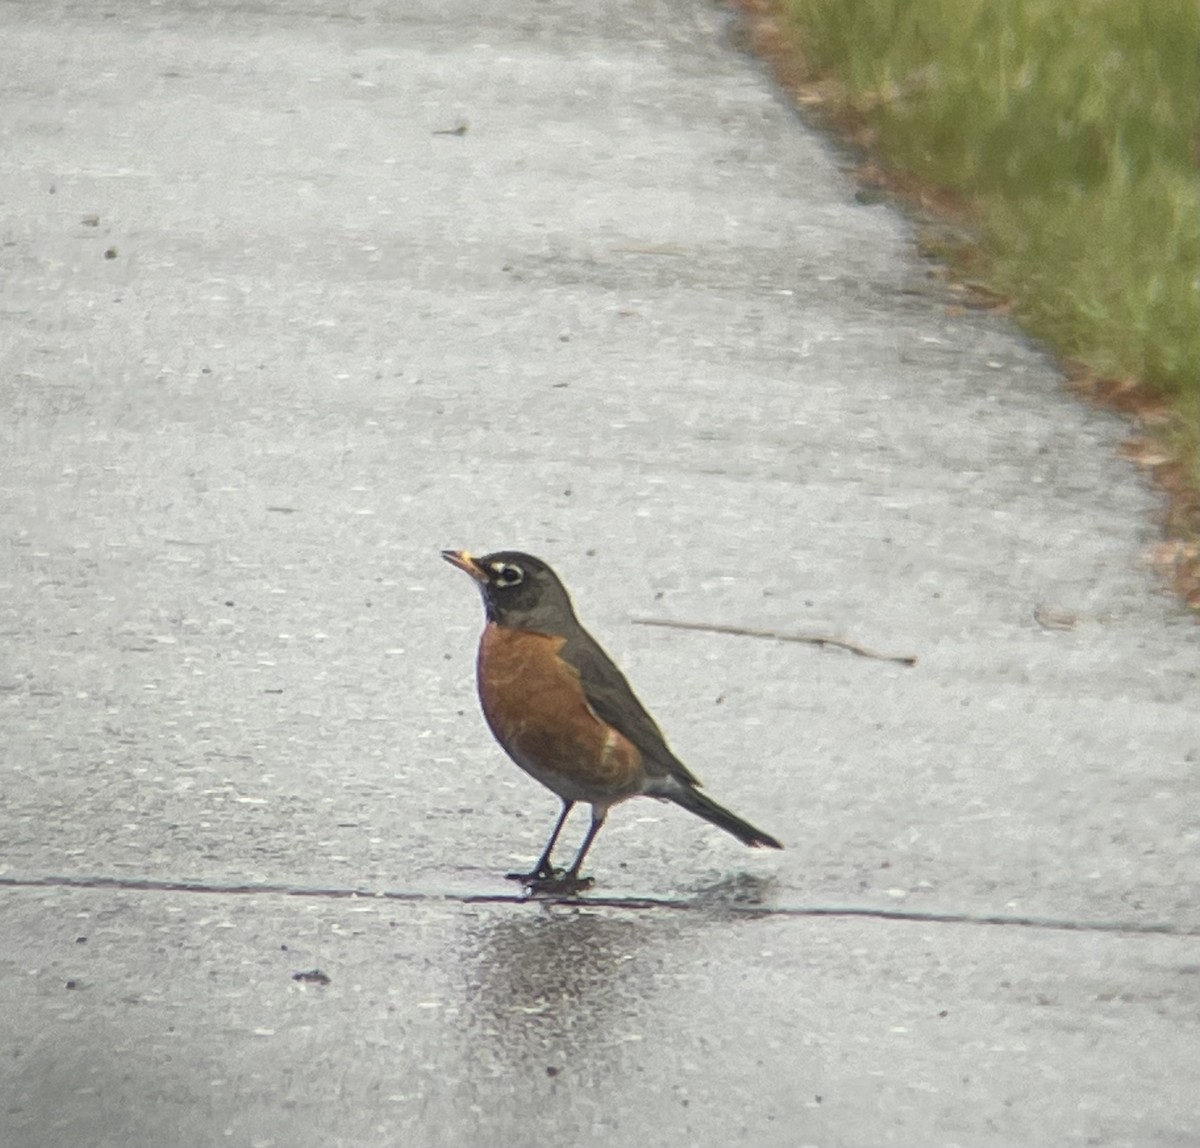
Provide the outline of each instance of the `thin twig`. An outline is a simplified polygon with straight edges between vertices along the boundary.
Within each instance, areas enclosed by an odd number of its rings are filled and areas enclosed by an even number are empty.
[[[664,619],[635,618],[631,620],[636,624],[686,630],[711,632],[732,635],[833,647],[845,650],[861,657],[892,662],[911,667],[917,664],[916,656],[898,656],[882,654],[844,640],[825,636],[793,634],[718,624],[684,622]]]

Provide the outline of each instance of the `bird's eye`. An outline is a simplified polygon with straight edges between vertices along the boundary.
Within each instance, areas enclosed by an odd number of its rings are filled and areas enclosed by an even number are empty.
[[[507,563],[498,562],[491,565],[495,583],[501,587],[511,587],[520,584],[524,578],[524,571],[518,566]]]

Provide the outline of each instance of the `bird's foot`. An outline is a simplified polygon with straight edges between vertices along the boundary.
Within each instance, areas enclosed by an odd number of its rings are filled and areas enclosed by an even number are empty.
[[[528,891],[535,896],[572,896],[591,888],[595,881],[590,877],[582,877],[575,873],[559,871],[553,875],[537,878],[527,883]]]
[[[592,878],[579,876],[575,870],[555,869],[548,861],[542,861],[532,872],[512,872],[505,874],[506,879],[521,882],[532,895],[569,896],[591,888],[594,882]]]
[[[558,876],[562,876],[563,870],[554,870],[552,866],[543,863],[530,872],[510,872],[505,874],[506,879],[520,882],[529,887],[543,881],[553,880]]]

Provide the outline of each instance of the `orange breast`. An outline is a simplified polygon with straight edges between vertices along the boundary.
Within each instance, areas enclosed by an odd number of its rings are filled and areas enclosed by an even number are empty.
[[[576,671],[557,656],[565,639],[529,631],[516,630],[488,623],[482,636],[478,657],[478,684],[484,715],[495,737],[515,762],[558,795],[568,800],[608,803],[640,792],[644,779],[640,753],[630,741],[598,717],[589,706]]]

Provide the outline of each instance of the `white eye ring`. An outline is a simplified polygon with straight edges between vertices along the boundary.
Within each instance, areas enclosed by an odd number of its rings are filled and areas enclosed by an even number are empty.
[[[494,562],[490,567],[493,573],[495,582],[501,587],[506,588],[518,585],[524,580],[524,571],[516,565],[500,562]]]

